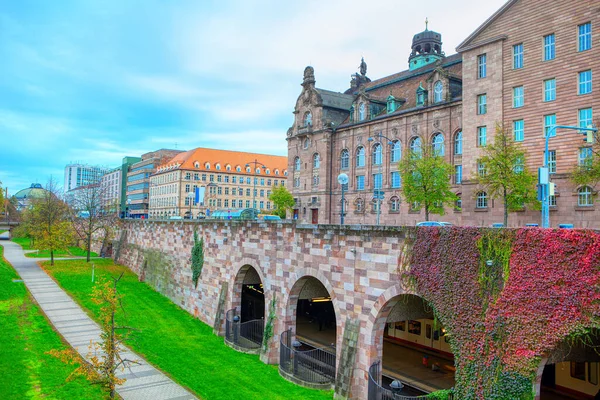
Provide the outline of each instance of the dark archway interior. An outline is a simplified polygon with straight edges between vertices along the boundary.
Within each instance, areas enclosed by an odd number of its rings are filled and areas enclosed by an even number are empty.
[[[316,347],[335,347],[336,341],[336,317],[330,295],[327,290],[317,278],[307,278],[299,294],[296,313],[296,335],[299,340],[309,345]]]
[[[249,266],[247,270],[242,284],[240,317],[242,322],[244,322],[264,318],[265,310],[265,303],[263,285],[258,274],[254,268]]]
[[[435,320],[433,311],[423,299],[414,295],[400,295],[390,301],[394,303],[387,317],[384,332],[382,363],[382,383],[385,387],[394,379],[401,381],[405,386],[402,395],[418,395],[452,387],[455,383],[454,375],[455,371],[454,362],[449,343],[449,339],[440,323]]]
[[[556,347],[549,356],[543,371],[542,377],[540,399],[545,400],[600,398],[600,331],[595,329],[581,338],[565,340]]]

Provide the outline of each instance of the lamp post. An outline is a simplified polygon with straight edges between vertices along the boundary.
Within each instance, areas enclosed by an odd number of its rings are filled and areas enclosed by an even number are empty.
[[[379,163],[379,174],[381,178],[381,185],[378,191],[375,186],[375,182],[373,182],[374,198],[375,197],[377,204],[377,214],[376,225],[380,225],[381,201],[383,193],[382,189],[383,185],[383,176],[382,172],[383,158],[383,147],[381,153],[381,159]],[[386,139],[388,141],[388,145],[393,145],[393,140],[385,136],[379,131],[374,137],[369,137],[367,141],[372,142],[377,138],[380,143],[382,139]]]
[[[593,133],[597,133],[598,129],[594,127],[589,127],[585,128],[573,126],[553,125],[548,129],[545,140],[544,161],[544,166],[538,170],[538,177],[541,193],[542,207],[541,224],[542,228],[550,228],[549,202],[550,190],[549,171],[548,167],[549,159],[549,152],[548,147],[549,143],[549,139],[558,128],[574,130],[583,131],[583,134]]]
[[[256,174],[257,166],[259,165],[263,168],[267,169],[266,168],[268,167],[263,164],[256,159],[255,160],[245,164],[246,167],[249,167],[252,163],[253,167],[253,205],[252,209],[256,209],[256,179],[257,181]]]
[[[345,185],[347,185],[349,180],[348,175],[344,173],[340,173],[342,174],[339,174],[337,179],[341,186],[342,193],[341,206],[341,225],[345,224],[344,223],[345,204],[344,201],[344,189]]]

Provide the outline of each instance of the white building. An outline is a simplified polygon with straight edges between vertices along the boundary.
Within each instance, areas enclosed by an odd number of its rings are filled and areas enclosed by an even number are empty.
[[[105,174],[101,177],[100,182],[101,192],[103,196],[103,207],[113,206],[117,208],[121,201],[122,177],[122,171],[121,167],[112,170]]]
[[[64,187],[63,189],[65,193],[81,186],[85,186],[99,183],[102,176],[109,172],[111,170],[105,167],[93,166],[85,164],[69,164],[65,167],[64,180]]]

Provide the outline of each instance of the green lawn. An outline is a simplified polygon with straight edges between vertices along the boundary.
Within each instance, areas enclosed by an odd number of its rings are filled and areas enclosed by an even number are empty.
[[[67,383],[66,379],[76,366],[67,366],[45,352],[55,349],[61,350],[67,347],[38,308],[32,301],[23,283],[11,281],[19,278],[12,267],[2,258],[3,248],[0,246],[0,329],[2,333],[2,342],[0,349],[0,398],[4,400],[15,399],[103,399],[108,397],[99,386],[90,384],[81,377]]]
[[[6,230],[4,230],[0,229],[0,234],[2,234],[8,231]]]
[[[72,246],[65,250],[55,251],[54,254],[55,257],[85,257],[87,254],[87,252],[76,246]],[[23,250],[37,250],[36,247],[31,245],[30,239],[26,238],[13,238],[12,241],[22,246]],[[47,250],[41,250],[35,253],[27,253],[25,256],[35,258],[50,258],[50,252]],[[91,257],[98,257],[97,253],[91,252]]]
[[[190,315],[144,283],[139,282],[136,276],[124,267],[114,265],[110,259],[94,260],[96,276],[125,273],[119,285],[120,292],[124,294],[123,305],[126,316],[119,315],[119,323],[140,329],[126,342],[137,352],[157,367],[169,374],[173,379],[195,392],[198,396],[205,400],[220,399],[332,399],[332,393],[302,388],[279,377],[277,366],[263,364],[257,356],[239,353],[225,345],[222,338],[212,334],[212,328]],[[56,261],[54,268],[44,262],[44,267],[77,302],[90,312],[93,318],[97,317],[98,307],[91,302],[91,266],[81,260]]]

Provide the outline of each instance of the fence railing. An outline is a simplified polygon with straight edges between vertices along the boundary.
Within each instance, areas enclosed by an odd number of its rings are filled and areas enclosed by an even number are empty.
[[[281,334],[280,349],[280,368],[287,373],[292,375],[296,378],[305,382],[321,384],[334,383],[335,377],[336,356],[334,348],[310,349],[302,350],[303,344],[296,340],[292,340],[292,334],[291,329]]]
[[[236,308],[227,311],[226,316],[226,321],[225,340],[239,347],[250,350],[255,350],[260,348],[262,344],[264,329],[264,319],[259,319],[243,322],[239,322],[241,321]]]
[[[381,361],[377,361],[371,365],[369,369],[368,396],[368,400],[423,400],[427,399],[427,395],[414,396],[404,395],[400,391],[396,393],[389,389],[383,387],[381,381],[382,376],[381,371]],[[453,400],[453,395],[451,392],[448,399]]]

